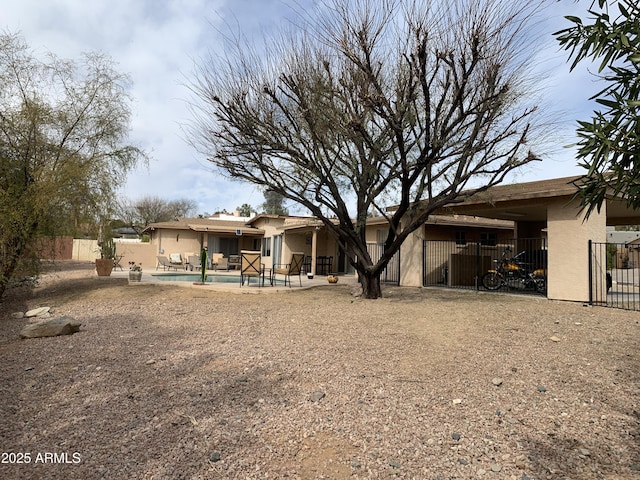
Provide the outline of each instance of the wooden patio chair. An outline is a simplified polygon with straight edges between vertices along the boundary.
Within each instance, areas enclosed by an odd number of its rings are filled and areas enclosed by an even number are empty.
[[[290,289],[291,287],[291,276],[299,276],[300,286],[302,286],[301,281],[301,275],[303,268],[304,257],[304,253],[298,252],[293,252],[291,261],[289,264],[281,265],[274,265],[272,269],[272,283],[275,283],[276,279],[276,274],[280,274],[285,276],[285,287],[288,279]]]
[[[258,251],[241,251],[240,259],[241,273],[240,277],[241,279],[241,287],[243,286],[246,278],[248,286],[251,277],[257,277],[260,286],[261,276],[262,278],[262,286],[264,286],[264,264],[261,263],[261,253]]]

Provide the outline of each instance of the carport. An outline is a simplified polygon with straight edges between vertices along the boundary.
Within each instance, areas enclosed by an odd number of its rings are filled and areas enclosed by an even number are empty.
[[[438,213],[473,215],[483,217],[514,221],[516,238],[542,237],[546,231],[548,255],[547,296],[551,299],[587,302],[591,300],[599,301],[604,299],[593,299],[592,283],[605,284],[606,265],[590,265],[589,242],[606,242],[606,225],[631,225],[640,224],[640,211],[629,209],[624,201],[608,198],[599,212],[595,211],[586,219],[579,211],[579,202],[571,198],[576,192],[572,182],[580,177],[565,177],[556,179],[497,186],[469,197],[463,202],[448,206]],[[599,295],[606,295],[606,290],[598,289]]]

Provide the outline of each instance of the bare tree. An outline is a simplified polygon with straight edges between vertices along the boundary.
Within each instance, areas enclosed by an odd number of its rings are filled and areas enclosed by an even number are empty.
[[[258,52],[239,41],[223,58],[211,58],[198,67],[192,87],[194,94],[194,120],[188,132],[192,144],[229,177],[261,185],[309,209],[330,230],[358,273],[366,299],[380,297],[380,274],[407,237],[425,222],[433,211],[458,200],[462,191],[471,187],[483,190],[502,181],[507,173],[535,159],[529,143],[545,125],[530,94],[534,89],[528,66],[534,52],[528,23],[534,16],[538,4],[484,0],[421,1],[366,0],[335,0],[320,18],[308,18]],[[381,258],[371,258],[366,245],[366,217],[372,209],[387,217],[389,228]],[[396,204],[391,212],[384,206]]]
[[[140,233],[147,226],[152,223],[175,220],[177,218],[190,216],[195,214],[197,207],[196,203],[192,200],[186,199],[180,199],[168,201],[157,196],[149,195],[136,200],[123,199],[119,203],[117,213],[118,218],[127,225],[133,228]]]

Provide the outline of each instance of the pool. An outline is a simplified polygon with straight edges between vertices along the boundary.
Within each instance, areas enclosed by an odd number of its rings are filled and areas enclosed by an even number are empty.
[[[157,280],[162,281],[187,282],[201,282],[201,274],[165,273],[163,274],[152,274],[152,277]],[[232,275],[207,274],[206,283],[240,283],[240,276]]]

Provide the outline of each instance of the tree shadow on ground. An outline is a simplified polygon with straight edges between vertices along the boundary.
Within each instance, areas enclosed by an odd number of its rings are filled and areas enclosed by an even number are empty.
[[[251,366],[250,360],[223,356],[214,349],[204,349],[196,355],[184,347],[191,341],[192,332],[179,327],[154,326],[152,333],[142,338],[136,336],[131,320],[114,315],[100,318],[108,328],[91,330],[71,336],[47,338],[21,343],[20,350],[37,349],[43,354],[30,365],[22,364],[19,351],[5,352],[6,362],[3,368],[3,397],[10,400],[0,407],[4,423],[1,429],[3,448],[18,450],[27,446],[33,451],[49,451],[56,446],[82,455],[82,463],[53,471],[50,465],[30,465],[30,475],[42,474],[42,478],[95,478],[96,472],[106,478],[191,478],[203,476],[231,463],[248,474],[252,467],[246,452],[265,447],[260,428],[269,416],[278,415],[291,401],[298,401],[300,394],[285,377],[264,367]],[[82,335],[101,336],[98,348],[88,349],[83,346]],[[15,466],[6,478],[20,478],[20,466]],[[122,344],[129,353],[122,358]],[[149,348],[161,342],[160,349]],[[216,454],[224,461],[218,464]]]

